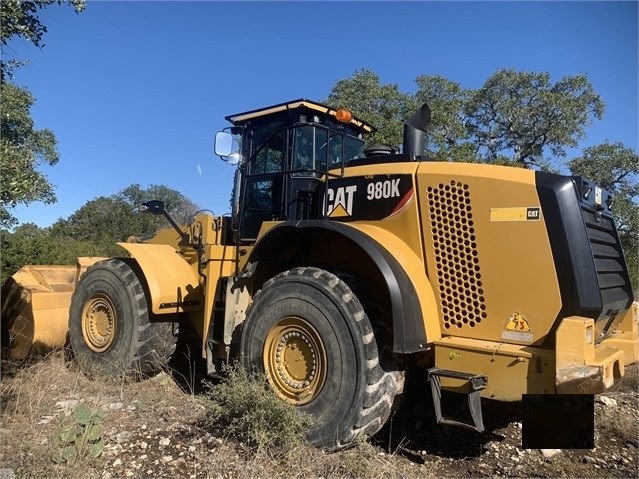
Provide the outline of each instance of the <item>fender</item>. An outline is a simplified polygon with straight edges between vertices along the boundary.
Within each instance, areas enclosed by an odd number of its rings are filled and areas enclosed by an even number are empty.
[[[159,244],[134,243],[117,243],[130,253],[139,265],[148,288],[151,311],[155,314],[163,314],[185,312],[201,309],[203,305],[203,297],[198,276],[191,265],[184,260],[171,245]]]
[[[390,295],[394,334],[393,350],[398,353],[412,353],[425,350],[428,343],[441,338],[436,302],[431,286],[426,277],[422,262],[400,238],[381,228],[369,225],[337,222],[321,220],[310,220],[306,221],[290,221],[282,223],[272,228],[260,239],[251,252],[241,278],[251,276],[258,266],[259,259],[272,245],[276,245],[281,238],[293,230],[307,229],[328,230],[346,237],[362,248],[383,275]]]

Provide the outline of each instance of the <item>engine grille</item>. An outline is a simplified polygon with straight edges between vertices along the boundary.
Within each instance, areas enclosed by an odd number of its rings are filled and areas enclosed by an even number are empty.
[[[429,209],[439,287],[439,294],[444,329],[449,329],[453,327],[461,328],[465,326],[474,327],[487,317],[484,299],[470,196],[469,185],[451,180],[449,183],[428,187],[427,191],[429,203]]]
[[[603,307],[600,317],[606,316],[626,307],[631,300],[630,288],[626,280],[627,276],[624,259],[613,221],[609,216],[603,215],[589,205],[582,203],[581,208],[589,241],[591,246]]]

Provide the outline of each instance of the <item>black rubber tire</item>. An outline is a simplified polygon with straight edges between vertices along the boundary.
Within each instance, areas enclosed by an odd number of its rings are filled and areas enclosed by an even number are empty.
[[[336,449],[373,434],[381,429],[393,410],[395,400],[403,391],[405,373],[389,361],[384,361],[384,368],[380,365],[379,349],[372,325],[361,302],[345,282],[330,272],[314,267],[301,267],[284,272],[269,280],[255,296],[248,310],[241,337],[240,351],[244,366],[254,372],[265,373],[273,385],[265,364],[265,348],[272,329],[287,318],[300,318],[314,328],[325,350],[326,362],[326,375],[323,385],[308,403],[298,406],[300,410],[316,419],[307,434],[309,442],[319,447]]]
[[[136,378],[150,377],[167,368],[168,362],[176,347],[177,336],[174,332],[173,323],[169,322],[152,321],[145,289],[135,270],[137,265],[129,259],[109,259],[94,264],[83,274],[75,288],[71,302],[69,318],[69,342],[72,352],[72,356],[83,372],[92,377],[113,378],[125,376]],[[100,310],[103,315],[108,317],[109,328],[102,324],[102,329],[108,329],[107,334],[93,336],[93,345],[87,335],[86,329],[91,322],[88,318],[91,312],[84,308],[94,311]],[[108,344],[101,346],[96,342],[101,338]]]

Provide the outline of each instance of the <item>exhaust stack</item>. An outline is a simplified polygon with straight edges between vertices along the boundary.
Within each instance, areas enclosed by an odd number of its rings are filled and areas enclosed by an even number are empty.
[[[424,153],[426,141],[425,140],[425,134],[431,119],[431,113],[428,104],[424,103],[409,119],[408,122],[404,124],[402,152],[411,156],[422,156]]]

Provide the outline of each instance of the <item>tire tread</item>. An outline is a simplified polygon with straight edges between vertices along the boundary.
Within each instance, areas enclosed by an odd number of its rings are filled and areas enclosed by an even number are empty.
[[[347,274],[333,273],[314,266],[295,268],[282,272],[265,282],[263,286],[254,296],[247,310],[247,318],[251,313],[252,309],[264,292],[279,281],[291,281],[290,276],[299,276],[304,281],[318,288],[322,288],[337,301],[341,302],[345,311],[352,320],[351,327],[355,329],[363,347],[363,360],[365,387],[357,393],[355,404],[357,411],[352,422],[335,441],[335,449],[347,445],[361,438],[375,434],[385,423],[393,412],[397,397],[401,396],[404,386],[405,372],[397,367],[391,358],[384,358],[384,368],[380,362],[378,338],[360,296],[364,299],[365,293],[358,283],[356,278]]]
[[[139,277],[130,265],[122,259],[112,258],[96,263],[88,268],[85,274],[101,269],[111,272],[119,278],[124,288],[131,293],[131,307],[137,317],[131,318],[121,318],[125,321],[133,321],[136,330],[132,332],[134,341],[131,345],[130,359],[122,358],[121,370],[110,370],[113,368],[105,368],[103,372],[92,368],[86,372],[90,374],[96,373],[103,376],[106,371],[108,375],[116,376],[121,375],[133,377],[149,377],[164,369],[176,348],[177,336],[173,334],[173,328],[172,323],[151,321],[149,307],[143,285]],[[71,304],[73,305],[78,293],[77,287],[72,296]]]

